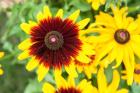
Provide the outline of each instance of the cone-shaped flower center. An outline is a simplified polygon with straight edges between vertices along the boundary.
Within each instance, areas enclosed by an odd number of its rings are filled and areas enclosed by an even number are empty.
[[[51,50],[56,50],[62,47],[64,42],[62,34],[57,31],[51,31],[47,33],[44,40],[45,42],[46,47],[50,49]]]
[[[128,31],[124,29],[120,29],[116,31],[114,35],[115,40],[119,43],[122,44],[123,44],[127,43],[130,39],[130,35]]]

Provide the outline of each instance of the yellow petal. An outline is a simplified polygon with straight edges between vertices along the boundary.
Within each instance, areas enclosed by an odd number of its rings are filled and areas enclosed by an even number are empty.
[[[78,77],[78,75],[76,71],[74,63],[70,63],[72,64],[69,64],[69,66],[65,66],[65,69],[68,74],[72,77]]]
[[[69,76],[68,79],[68,85],[71,87],[75,87],[75,81],[73,77]]]
[[[131,22],[128,27],[128,29],[127,27],[128,31],[132,32],[135,31],[138,26],[139,25],[135,22]]]
[[[29,24],[25,23],[22,23],[20,26],[23,31],[28,34],[30,34],[31,29]]]
[[[4,71],[0,68],[0,75],[3,75]]]
[[[42,64],[41,64],[38,69],[37,71],[38,77],[38,81],[41,82],[44,78],[48,72],[49,71],[49,67],[46,67]]]
[[[0,52],[0,58],[4,56],[4,52]]]
[[[100,6],[100,4],[99,0],[94,0],[93,4],[92,2],[92,7],[94,10],[98,10]]]
[[[59,9],[56,15],[56,17],[62,18],[63,16],[63,9]]]
[[[109,59],[111,62],[114,61],[117,55],[117,53],[116,49],[117,51],[116,47],[114,47],[109,55]]]
[[[126,89],[122,89],[116,92],[117,93],[128,93],[130,92]]]
[[[29,51],[30,52],[29,50],[25,50],[25,51],[21,53],[18,57],[19,60],[23,60],[29,57],[30,57]]]
[[[98,85],[99,93],[104,93],[105,90],[106,92],[107,86],[107,82],[106,77],[104,73],[104,69],[102,68],[100,68],[97,75],[97,79]]]
[[[116,65],[112,67],[114,68],[118,67],[118,65],[119,67],[122,62],[124,53],[123,55],[123,47],[120,48],[119,46],[117,49],[116,47],[117,53],[118,54],[119,52],[119,54],[116,59]]]
[[[68,19],[71,19],[74,23],[76,21],[80,13],[80,10],[78,10],[76,11],[69,16]]]
[[[140,50],[139,46],[132,42],[131,41],[131,45],[133,50],[136,55],[140,58]]]
[[[21,50],[29,49],[29,48],[32,44],[32,43],[30,39],[27,39],[25,40],[18,45],[18,48]]]
[[[54,74],[55,76],[60,75],[62,74],[62,70],[57,68],[54,69]]]
[[[88,83],[86,79],[85,79],[81,81],[77,87],[77,89],[82,90],[86,87]]]
[[[79,62],[83,63],[87,63],[91,62],[91,59],[85,55],[85,54],[81,52],[76,58]]]
[[[52,15],[48,6],[44,6],[44,10],[43,11],[45,19],[46,18],[53,16]]]
[[[104,47],[100,49],[99,55],[97,57],[97,61],[99,61],[109,53],[110,53],[110,52],[114,46],[115,44],[115,43],[111,41],[111,42],[105,45],[104,46]]]
[[[103,6],[105,4],[106,0],[100,0],[100,2]]]
[[[38,26],[39,25],[35,22],[30,20],[29,23],[30,27]]]
[[[108,87],[107,91],[109,91],[106,93],[115,93],[119,86],[120,80],[120,76],[117,70],[114,70],[113,73],[113,79],[111,83]]]
[[[123,62],[127,72],[127,83],[128,85],[132,85],[133,81],[133,75],[134,69],[130,62],[128,52],[125,48],[124,51],[124,55]]]
[[[88,83],[86,87],[83,89],[82,93],[92,93],[96,93],[95,90],[91,84],[92,83]],[[93,92],[93,91],[94,91],[95,92]]]
[[[36,68],[39,64],[38,60],[34,57],[28,62],[27,66],[26,64],[26,69],[29,71],[31,71]]]
[[[90,19],[88,18],[85,19],[77,23],[79,27],[79,29],[82,29],[89,23]]]
[[[52,85],[48,83],[44,83],[42,90],[43,90],[43,93],[55,93],[55,89]]]
[[[65,79],[60,75],[55,75],[55,79],[56,83],[58,89],[64,87],[62,88],[67,88],[68,86],[68,85]]]
[[[82,49],[84,54],[89,55],[95,55],[95,51],[93,50],[93,46],[85,43],[84,45],[83,43]]]

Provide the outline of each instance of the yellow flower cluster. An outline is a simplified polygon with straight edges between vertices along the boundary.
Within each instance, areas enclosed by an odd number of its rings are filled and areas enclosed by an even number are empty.
[[[28,57],[32,58],[26,66],[27,70],[31,71],[38,66],[37,75],[38,73],[38,80],[42,81],[50,69],[54,69],[55,80],[57,88],[53,87],[49,82],[45,83],[43,87],[43,92],[46,93],[128,93],[128,89],[122,89],[118,90],[120,79],[120,73],[116,70],[113,71],[113,79],[111,84],[107,85],[107,80],[104,73],[104,69],[108,67],[111,63],[115,62],[117,64],[112,67],[112,69],[118,68],[122,63],[125,67],[122,72],[122,78],[127,80],[127,84],[130,85],[133,83],[133,80],[139,83],[140,71],[140,66],[135,61],[134,55],[140,56],[140,32],[139,27],[140,21],[140,17],[135,20],[135,19],[131,17],[127,17],[128,12],[126,7],[120,9],[111,5],[112,12],[113,10],[113,15],[108,14],[100,11],[100,14],[95,16],[95,22],[90,24],[86,30],[85,27],[89,22],[90,20],[87,18],[79,22],[76,21],[80,13],[79,9],[68,17],[63,20],[63,10],[61,9],[57,12],[56,16],[53,17],[50,11],[48,6],[45,6],[43,12],[39,12],[37,16],[37,22],[31,21],[28,23],[22,23],[21,26],[22,30],[31,36],[30,38],[24,41],[18,45],[19,49],[25,51],[18,56],[19,60],[22,60]],[[97,77],[98,89],[85,79],[81,81],[77,86],[74,79],[74,78],[78,77],[78,73],[84,73],[90,80],[92,77],[92,75],[97,73]],[[68,78],[68,82],[61,76],[63,67],[64,67],[69,76]],[[95,32],[100,34],[96,36],[87,36],[85,35],[93,33]],[[95,8],[96,10],[99,6],[99,1],[97,6]],[[102,0],[101,3],[102,4],[106,1]],[[93,1],[93,6],[95,6],[94,3]]]

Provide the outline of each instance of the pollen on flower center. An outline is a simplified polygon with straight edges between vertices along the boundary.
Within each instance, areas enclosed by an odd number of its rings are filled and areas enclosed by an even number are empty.
[[[130,39],[130,35],[128,31],[124,29],[120,29],[116,31],[114,35],[115,40],[119,43],[122,44],[123,44],[127,43]]]
[[[47,33],[44,39],[44,40],[46,47],[50,49],[51,50],[56,50],[62,47],[64,42],[62,34],[57,31],[51,31]]]

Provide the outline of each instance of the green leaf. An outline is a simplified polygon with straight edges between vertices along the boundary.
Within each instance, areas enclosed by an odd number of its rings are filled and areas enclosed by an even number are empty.
[[[24,93],[42,93],[42,84],[40,83],[35,79],[36,80],[32,80],[28,81],[30,82],[25,89]]]
[[[83,12],[88,11],[91,9],[90,5],[84,0],[71,0],[73,1],[69,4],[72,5],[78,9],[79,9]]]
[[[134,82],[131,88],[132,89],[132,93],[140,93],[137,91],[140,91],[140,85],[139,85],[135,83]]]

